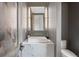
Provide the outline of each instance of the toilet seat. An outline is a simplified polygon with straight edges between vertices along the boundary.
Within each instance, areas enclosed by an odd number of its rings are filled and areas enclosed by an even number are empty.
[[[61,49],[62,58],[63,57],[77,57],[73,52],[67,49]]]

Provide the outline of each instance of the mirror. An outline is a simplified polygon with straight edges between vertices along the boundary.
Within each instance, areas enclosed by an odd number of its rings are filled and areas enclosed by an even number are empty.
[[[48,10],[46,6],[28,6],[28,23],[26,24],[28,24],[27,28],[28,26],[28,31],[46,31],[48,28],[48,19],[47,10]]]
[[[32,16],[32,21],[31,19],[32,23],[32,30],[35,31],[44,31],[44,26],[45,28],[44,23],[44,13],[33,13]]]

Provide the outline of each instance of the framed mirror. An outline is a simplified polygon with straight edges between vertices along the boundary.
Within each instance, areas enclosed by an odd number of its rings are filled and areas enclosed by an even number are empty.
[[[30,32],[32,32],[35,31],[33,32],[38,31],[47,31],[48,29],[48,12],[47,14],[48,8],[45,6],[28,6],[27,10],[28,12],[27,21],[27,25],[28,29],[26,29]]]

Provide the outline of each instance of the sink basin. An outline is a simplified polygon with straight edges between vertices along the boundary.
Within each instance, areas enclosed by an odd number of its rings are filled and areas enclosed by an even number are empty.
[[[28,38],[28,42],[33,43],[46,43],[50,41],[50,40],[45,37],[41,37],[37,36],[39,37],[35,36],[37,37],[30,37]]]

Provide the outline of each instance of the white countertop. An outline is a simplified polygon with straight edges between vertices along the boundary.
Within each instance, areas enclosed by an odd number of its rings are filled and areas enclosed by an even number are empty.
[[[42,36],[44,37],[38,36],[33,36],[28,38],[28,43],[26,40],[22,43],[25,44],[41,44],[39,43],[48,44],[54,44],[51,40],[46,38],[47,37]]]

